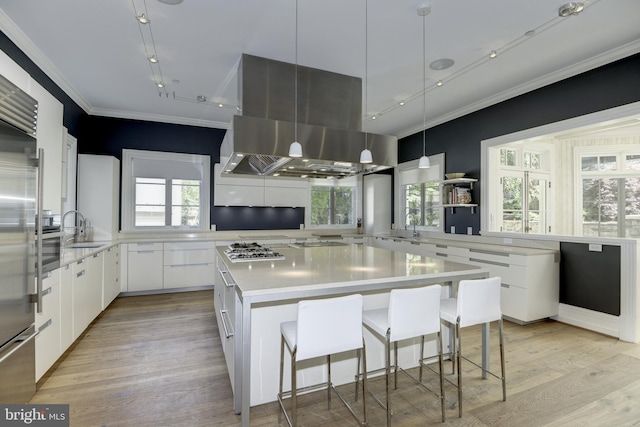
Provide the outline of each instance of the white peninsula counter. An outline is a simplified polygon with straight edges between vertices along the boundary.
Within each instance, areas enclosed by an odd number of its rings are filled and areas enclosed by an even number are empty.
[[[488,277],[488,269],[419,255],[403,253],[362,245],[346,244],[338,246],[304,247],[278,247],[274,249],[284,256],[284,260],[231,262],[224,253],[224,247],[217,247],[217,267],[215,299],[217,317],[234,393],[234,410],[242,415],[242,425],[249,426],[250,407],[275,400],[278,386],[280,339],[279,326],[281,322],[296,319],[296,303],[302,299],[330,297],[361,292],[365,297],[365,309],[383,306],[388,299],[387,293],[391,288],[418,286],[439,283],[443,285],[454,284],[460,280]],[[353,381],[355,361],[349,358],[331,365],[335,384]],[[324,381],[324,370],[318,365],[309,366],[302,376],[301,386]],[[376,363],[375,346],[368,347],[368,359],[373,370]]]

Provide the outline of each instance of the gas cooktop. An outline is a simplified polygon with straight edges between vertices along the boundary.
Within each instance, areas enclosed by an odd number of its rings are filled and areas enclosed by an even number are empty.
[[[224,251],[226,256],[232,263],[241,262],[266,261],[281,260],[285,260],[285,256],[269,248],[256,243],[234,243],[229,245],[227,249]]]

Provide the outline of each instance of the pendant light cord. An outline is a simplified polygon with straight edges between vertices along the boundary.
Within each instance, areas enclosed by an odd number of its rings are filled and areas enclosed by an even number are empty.
[[[298,0],[296,0],[295,19],[295,65],[294,88],[294,133],[295,141],[298,142],[298,118],[297,120],[298,112],[297,113],[298,105]]]
[[[426,32],[425,15],[423,15],[423,53],[423,87],[423,156],[426,156]]]
[[[367,125],[368,103],[368,0],[365,0],[365,118],[364,122],[365,140],[365,149],[368,149],[368,138]]]

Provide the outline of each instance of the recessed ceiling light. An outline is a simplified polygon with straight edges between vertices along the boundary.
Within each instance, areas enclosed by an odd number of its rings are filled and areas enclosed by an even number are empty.
[[[443,85],[443,81],[442,80],[438,80],[440,81],[437,81],[436,86],[440,87],[441,86]]]
[[[169,5],[175,5],[179,4],[183,2],[183,0],[157,0],[160,2]]]
[[[454,64],[454,60],[449,58],[441,58],[430,63],[429,67],[433,70],[444,70],[449,68],[453,66]]]
[[[224,104],[223,103],[219,103],[218,106],[218,107],[223,108],[224,106]]]
[[[203,95],[197,95],[196,100],[197,98],[197,102],[205,102],[207,101],[207,97]]]
[[[157,82],[156,85],[159,88],[164,88],[165,86],[163,82]]]
[[[140,24],[146,24],[150,23],[150,19],[147,18],[144,13],[142,14],[136,17],[136,18]]]
[[[497,52],[494,50],[493,49],[490,53],[489,57],[492,59],[496,57],[497,57]]]
[[[525,36],[530,37],[534,36],[536,33],[536,31],[534,30],[530,30],[524,33]]]
[[[376,120],[377,118],[376,114],[375,116],[374,114],[371,118],[372,120]]]
[[[400,106],[404,106],[405,105],[405,101],[403,100],[402,99],[399,103]]]
[[[154,64],[159,62],[158,57],[157,59],[156,55],[153,55],[148,58],[149,62],[154,63]]]

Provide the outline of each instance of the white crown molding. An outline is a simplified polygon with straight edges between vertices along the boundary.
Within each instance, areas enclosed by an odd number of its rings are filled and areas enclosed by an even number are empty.
[[[0,28],[7,37],[53,81],[57,85],[77,104],[87,113],[91,110],[91,106],[73,87],[59,71],[37,47],[31,41],[22,31],[5,13],[1,8],[0,10]]]
[[[599,67],[624,58],[640,52],[640,40],[636,40],[591,58],[545,75],[521,85],[517,86],[476,102],[433,119],[427,122],[426,130],[430,128],[507,100],[539,88],[555,83],[559,81]],[[396,137],[401,138],[423,131],[424,127],[420,124],[399,133]]]
[[[163,115],[151,114],[127,111],[120,110],[100,109],[92,109],[89,111],[89,115],[116,118],[138,120],[174,124],[211,128],[223,129],[227,129],[230,127],[230,123],[189,118]]]

